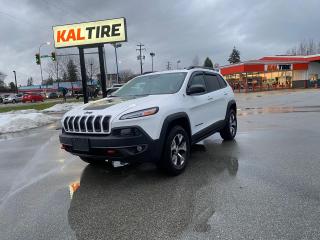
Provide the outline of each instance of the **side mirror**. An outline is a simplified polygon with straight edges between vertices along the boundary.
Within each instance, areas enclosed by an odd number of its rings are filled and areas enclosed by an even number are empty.
[[[202,93],[206,91],[203,85],[192,85],[186,89],[188,90],[186,91],[187,95],[192,95]]]

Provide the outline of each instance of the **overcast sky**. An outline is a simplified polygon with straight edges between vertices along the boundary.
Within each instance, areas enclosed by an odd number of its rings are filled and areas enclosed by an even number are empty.
[[[19,84],[25,84],[28,77],[32,76],[36,83],[40,83],[40,71],[39,66],[35,64],[35,55],[40,44],[47,41],[52,41],[52,25],[123,17],[127,19],[128,42],[118,49],[119,65],[120,70],[131,69],[135,72],[139,72],[139,63],[137,59],[136,44],[142,42],[146,46],[144,70],[151,71],[151,59],[149,54],[151,51],[155,52],[155,70],[164,70],[169,60],[175,68],[177,60],[181,60],[180,67],[190,66],[195,56],[199,57],[201,64],[206,56],[210,57],[214,62],[223,65],[227,63],[227,59],[234,45],[240,50],[242,60],[256,59],[266,55],[280,54],[297,44],[300,40],[309,39],[320,40],[319,21],[320,0],[265,0],[261,1],[204,0],[183,1],[165,0],[145,0],[141,1],[127,0],[89,0],[74,1],[60,0],[0,0],[0,71],[7,73],[6,83],[13,80],[12,70],[16,70]],[[109,45],[105,45],[107,56],[107,64],[108,72],[115,72],[115,60],[113,48]],[[41,54],[49,54],[53,49],[53,45],[41,47]],[[44,71],[45,78],[49,75]]]

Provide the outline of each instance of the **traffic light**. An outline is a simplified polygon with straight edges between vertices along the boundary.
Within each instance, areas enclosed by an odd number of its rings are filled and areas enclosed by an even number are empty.
[[[40,65],[41,63],[40,56],[41,55],[37,53],[35,56],[36,56],[36,64]]]
[[[52,61],[56,61],[56,54],[57,53],[53,52],[51,54]]]

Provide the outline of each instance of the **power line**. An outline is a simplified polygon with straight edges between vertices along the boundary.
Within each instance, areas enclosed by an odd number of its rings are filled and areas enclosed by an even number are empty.
[[[143,51],[147,50],[145,48],[141,48],[145,46],[141,43],[140,43],[137,45],[139,48],[135,50],[139,51],[139,55],[138,55],[137,59],[140,60],[140,68],[141,74],[143,73],[143,69],[142,67],[143,63],[142,60],[146,58],[145,57],[144,54],[142,57],[142,51]]]

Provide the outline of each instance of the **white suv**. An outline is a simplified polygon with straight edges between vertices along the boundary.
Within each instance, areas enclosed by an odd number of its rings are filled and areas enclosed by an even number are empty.
[[[115,92],[109,97],[83,105],[66,113],[62,120],[63,129],[60,138],[62,148],[89,163],[95,164],[100,163],[108,164],[117,161],[128,163],[136,161],[152,161],[172,175],[176,175],[182,172],[186,167],[192,145],[219,131],[221,136],[225,140],[231,140],[235,137],[237,129],[236,104],[232,89],[219,73],[209,69],[198,67],[191,67],[187,69],[152,73],[136,77]]]

